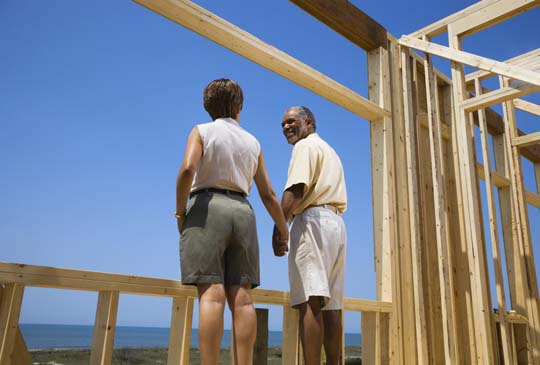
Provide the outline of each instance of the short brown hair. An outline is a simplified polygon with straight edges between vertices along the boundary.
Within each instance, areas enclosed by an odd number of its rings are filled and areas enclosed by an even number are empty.
[[[236,118],[243,106],[243,93],[241,87],[233,80],[223,78],[212,81],[208,84],[204,90],[203,95],[204,108],[214,120],[220,118]]]

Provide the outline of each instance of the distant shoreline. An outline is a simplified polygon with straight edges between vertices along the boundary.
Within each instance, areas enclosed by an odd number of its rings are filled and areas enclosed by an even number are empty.
[[[79,365],[88,364],[90,360],[90,348],[79,349],[72,348],[64,349],[29,350],[32,358],[33,365],[44,365],[52,363],[59,365]],[[161,363],[166,363],[167,359],[167,347],[142,347],[140,348],[122,348],[114,349],[112,363],[114,365],[118,364],[135,363],[143,365]],[[346,364],[361,364],[361,348],[358,346],[346,346]],[[281,364],[282,360],[280,347],[268,347],[268,365],[274,365]],[[198,348],[190,348],[190,363],[200,363],[200,354]],[[220,364],[229,364],[229,359],[230,353],[229,348],[221,349],[220,358]]]

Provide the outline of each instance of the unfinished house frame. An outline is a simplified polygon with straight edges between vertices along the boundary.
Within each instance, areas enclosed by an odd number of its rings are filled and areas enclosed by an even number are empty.
[[[540,318],[538,286],[527,206],[540,207],[540,132],[525,134],[517,128],[516,109],[540,116],[540,105],[521,99],[526,95],[540,91],[540,48],[501,63],[462,51],[461,39],[540,5],[540,0],[484,0],[400,39],[395,38],[382,26],[345,0],[290,0],[367,52],[369,80],[369,98],[361,96],[312,68],[191,2],[184,0],[134,0],[149,9],[302,86],[369,121],[371,134],[373,210],[377,301],[346,298],[344,310],[362,312],[363,364],[540,364]],[[168,364],[188,364],[193,305],[197,292],[178,281],[4,263],[0,265],[0,364],[27,364],[29,357],[17,323],[25,286],[34,286],[99,291],[91,364],[110,364],[119,294],[127,293],[173,297]],[[288,292],[257,289],[253,292],[255,302],[283,306],[283,364],[300,364],[297,313],[289,305]],[[535,192],[525,189],[522,163],[524,159],[531,161],[535,171]],[[451,79],[433,66],[433,55],[451,60]],[[481,85],[484,79],[498,77],[499,89],[490,90]],[[448,33],[448,47],[435,44],[430,38]],[[502,116],[489,107],[502,104]],[[463,65],[471,66],[479,70],[466,74]],[[485,195],[480,188],[480,179],[485,179]],[[489,267],[493,267],[494,279],[489,277]],[[483,211],[487,211],[488,219],[484,224]]]

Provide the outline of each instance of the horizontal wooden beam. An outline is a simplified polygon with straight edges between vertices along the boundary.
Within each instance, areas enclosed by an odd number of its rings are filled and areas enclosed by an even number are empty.
[[[482,0],[484,1],[479,1],[464,9],[450,15],[442,19],[424,27],[410,34],[411,37],[421,38],[422,36],[433,37],[443,33],[447,31],[447,26],[463,17],[485,8],[500,0]]]
[[[386,29],[347,0],[289,0],[293,3],[353,43],[365,50],[369,51],[380,47],[387,48],[387,33]]]
[[[540,5],[540,0],[501,0],[492,3],[483,8],[459,18],[451,24],[451,32],[455,35],[462,37],[468,36],[499,23],[505,20],[527,11],[535,7]]]
[[[514,99],[536,92],[540,91],[540,86],[527,84],[523,84],[515,87],[511,86],[501,88],[482,95],[464,100],[461,105],[466,111],[470,112],[501,103],[505,101]]]
[[[538,63],[540,66],[540,49],[535,49],[531,51],[510,59],[504,61],[504,63],[522,67],[532,70],[536,70],[533,68],[531,68],[531,65],[535,65]],[[477,77],[480,80],[495,76],[495,73],[485,70],[480,70],[472,72],[466,75],[465,79],[467,84],[472,83],[472,85]]]
[[[496,187],[500,188],[510,186],[510,180],[505,177],[494,171],[491,171],[491,175],[493,183]],[[527,203],[535,207],[540,208],[540,195],[536,194],[529,190],[525,188],[525,199]],[[484,165],[477,162],[476,165],[477,174],[481,179],[485,180]]]
[[[457,62],[492,72],[514,79],[517,79],[535,85],[540,86],[540,73],[536,72],[517,66],[494,60],[466,52],[425,41],[404,35],[400,38],[399,43],[405,46],[417,49],[430,54],[435,55]]]
[[[540,143],[540,132],[534,132],[536,133],[532,133],[517,137],[512,139],[512,146],[514,146],[523,147]]]
[[[514,99],[513,102],[515,108],[522,110],[534,115],[539,116],[540,116],[540,105],[535,104],[531,102],[521,99]]]
[[[101,292],[106,291],[116,291],[123,294],[132,294],[169,297],[197,297],[197,289],[193,286],[182,285],[179,280],[175,280],[98,272],[21,264],[0,262],[0,283],[14,283],[27,286],[74,290],[80,290]],[[391,312],[392,303],[377,301],[354,298],[345,298],[345,310],[367,312]],[[252,296],[255,303],[261,304],[285,306],[290,305],[289,292],[263,289],[252,290]]]
[[[190,1],[186,0],[133,0],[159,14],[201,35],[262,66],[335,103],[361,117],[371,121],[378,120],[391,113],[379,107],[379,106],[325,75],[259,39]]]

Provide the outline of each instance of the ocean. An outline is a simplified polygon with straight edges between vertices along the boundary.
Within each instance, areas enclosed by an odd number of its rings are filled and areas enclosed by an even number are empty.
[[[41,349],[90,348],[92,342],[93,326],[85,325],[32,324],[19,324],[28,348],[32,350]],[[169,328],[149,327],[137,327],[117,326],[115,335],[114,348],[155,347],[167,347],[169,338]],[[268,347],[281,347],[282,341],[282,331],[269,331],[268,338]],[[345,342],[347,346],[360,346],[361,340],[361,334],[345,334]],[[221,345],[223,349],[230,347],[231,339],[231,330],[225,330]],[[198,347],[198,329],[192,329],[191,347]]]

